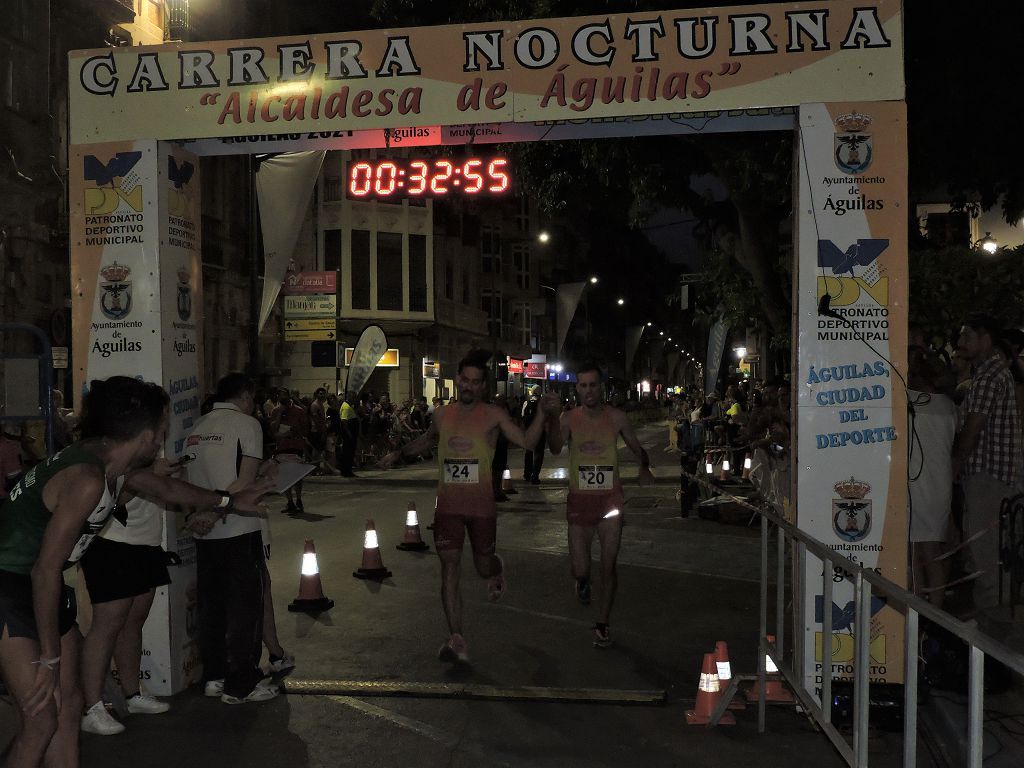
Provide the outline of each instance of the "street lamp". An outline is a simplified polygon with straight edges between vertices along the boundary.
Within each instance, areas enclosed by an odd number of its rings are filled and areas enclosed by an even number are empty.
[[[596,284],[600,281],[599,280],[597,276],[591,276],[588,281],[592,284]]]
[[[741,359],[747,356],[747,351],[746,347],[738,347],[734,349],[736,357]]]
[[[538,235],[538,241],[542,243],[547,243],[550,239],[550,234],[546,231],[541,231]]]
[[[985,252],[990,255],[994,255],[997,251],[999,247],[996,239],[992,237],[990,232],[986,232],[984,237],[979,240],[975,245],[976,248]]]
[[[623,306],[625,304],[625,300],[623,298],[619,298],[618,300],[617,298],[617,303],[619,306]]]

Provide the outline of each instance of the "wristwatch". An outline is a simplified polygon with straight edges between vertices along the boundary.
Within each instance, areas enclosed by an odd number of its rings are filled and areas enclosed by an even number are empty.
[[[218,490],[220,489],[214,491],[215,493],[220,494],[221,498],[220,502],[215,507],[215,509],[220,510],[226,513],[233,508],[233,498],[231,493],[225,490]]]

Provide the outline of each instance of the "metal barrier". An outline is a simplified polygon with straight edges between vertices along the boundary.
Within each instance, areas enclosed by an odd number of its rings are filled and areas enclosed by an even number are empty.
[[[853,746],[832,723],[832,677],[823,673],[820,702],[804,689],[802,669],[790,669],[782,662],[785,652],[784,613],[786,545],[790,541],[798,567],[803,574],[807,554],[822,560],[823,612],[822,627],[832,627],[832,577],[835,566],[841,567],[853,583],[856,624],[857,628],[870,626],[870,603],[873,589],[887,598],[888,604],[905,612],[904,654],[905,658],[903,764],[905,768],[916,765],[917,730],[918,642],[919,617],[923,616],[961,639],[969,648],[968,723],[968,768],[981,768],[983,740],[984,660],[988,655],[1024,676],[1024,655],[1013,651],[976,628],[953,617],[887,579],[839,554],[770,511],[748,503],[691,473],[691,480],[759,515],[761,520],[760,624],[757,678],[759,682],[758,731],[765,731],[766,658],[770,657],[806,712],[810,714],[849,765],[855,768],[866,768],[868,764],[869,686],[869,632],[858,630],[855,643],[854,673]],[[777,531],[775,644],[768,642],[768,582],[770,525]],[[713,713],[710,725],[715,726],[737,689],[738,675],[733,681]],[[823,641],[822,658],[829,659],[833,654],[833,632],[825,631]]]

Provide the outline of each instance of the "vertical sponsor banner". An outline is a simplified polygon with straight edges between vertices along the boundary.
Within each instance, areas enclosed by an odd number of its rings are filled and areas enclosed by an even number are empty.
[[[632,375],[632,365],[645,327],[643,324],[627,328],[625,332],[625,378],[630,379]]]
[[[199,373],[202,369],[202,296],[200,251],[201,207],[198,158],[174,145],[162,142],[158,146],[158,228],[160,244],[160,319],[162,384],[170,396],[170,413],[165,454],[175,460],[183,453],[184,442],[199,414],[202,395]],[[181,532],[176,511],[159,509],[164,519],[162,548],[177,555],[181,562],[170,569],[172,583],[158,589],[143,632],[143,654],[142,672],[154,694],[171,695],[199,679],[200,671],[196,615],[197,607],[195,543],[190,534]]]
[[[165,455],[174,460],[199,408],[198,352],[201,347],[201,299],[199,246],[201,216],[197,159],[180,149],[151,140],[75,147],[71,157],[71,268],[73,292],[73,335],[76,390],[84,393],[89,381],[120,374],[160,383],[172,397]],[[194,595],[195,568],[191,537],[178,538],[175,514],[155,507],[153,513],[164,516],[164,549],[179,553],[184,565],[171,569],[172,585],[159,589],[144,630],[142,674],[151,693],[166,695],[179,691],[196,672],[194,645],[182,635],[195,623],[187,621],[188,593]]]
[[[368,325],[362,332],[353,351],[346,380],[345,391],[357,396],[388,349],[386,336],[383,330],[378,325]]]
[[[586,285],[583,281],[574,283],[564,283],[559,285],[556,294],[556,310],[557,354],[561,354],[568,331]]]
[[[71,234],[71,270],[73,306],[74,381],[80,398],[90,379],[102,379],[119,374],[137,376],[150,381],[160,381],[161,370],[157,190],[157,141],[137,141],[75,147],[70,159]]]
[[[716,390],[724,348],[729,329],[721,319],[718,319],[709,331],[709,336],[704,386],[706,395]]]
[[[262,330],[276,301],[298,238],[326,152],[321,151],[287,153],[262,160],[256,175],[256,183],[264,248],[264,282],[259,321],[257,331]]]
[[[906,584],[907,550],[906,392],[893,366],[905,373],[907,334],[907,176],[906,109],[904,102],[802,104],[799,119],[798,349],[797,394],[797,526],[839,553],[901,585]],[[802,637],[804,684],[810,693],[818,693],[824,673],[836,679],[852,679],[856,633],[870,632],[869,676],[872,682],[897,683],[903,682],[903,618],[879,596],[872,597],[870,627],[856,625],[852,586],[841,571],[825,575],[833,581],[832,627],[823,627],[822,562],[809,555],[803,574]],[[828,631],[833,635],[832,659],[823,659]]]

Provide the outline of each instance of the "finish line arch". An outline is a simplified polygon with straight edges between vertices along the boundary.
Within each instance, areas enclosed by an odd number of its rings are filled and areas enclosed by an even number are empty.
[[[421,146],[758,130],[795,130],[794,347],[796,518],[800,528],[901,585],[906,583],[906,396],[892,374],[907,370],[907,158],[900,0],[836,1],[536,20],[78,51],[70,53],[70,203],[75,382],[80,391],[89,379],[125,373],[161,382],[172,396],[167,453],[177,457],[200,402],[201,308],[199,157],[206,155],[388,147],[398,135]],[[175,583],[147,625],[158,694],[180,691],[197,672],[186,619],[188,584]],[[797,664],[812,694],[821,671],[820,563],[808,562],[798,576],[802,596],[795,640]],[[872,619],[872,681],[902,682],[902,618],[885,606]],[[179,539],[174,514],[166,513],[165,548],[188,554],[190,538]],[[833,658],[832,673],[841,676],[849,659]],[[833,315],[819,313],[819,299],[830,296]],[[834,600],[849,600],[841,583]],[[869,350],[858,337],[867,337],[880,355]]]

